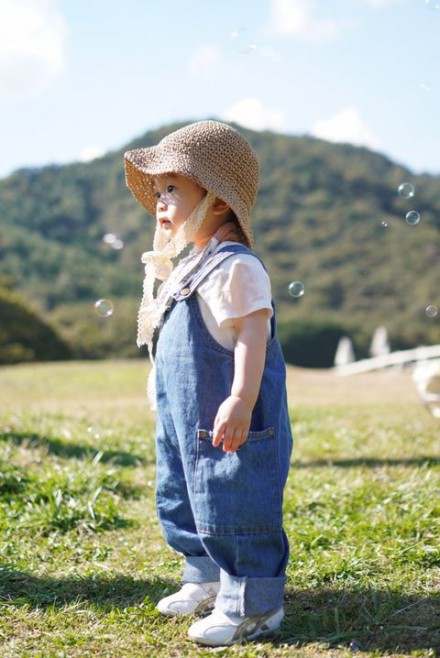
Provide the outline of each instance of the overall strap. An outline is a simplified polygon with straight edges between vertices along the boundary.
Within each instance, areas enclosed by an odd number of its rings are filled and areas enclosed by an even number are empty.
[[[217,267],[224,261],[234,255],[239,254],[246,254],[251,255],[259,260],[264,268],[264,265],[259,257],[252,250],[241,244],[237,244],[226,246],[220,249],[208,260],[204,263],[200,269],[190,274],[188,278],[184,279],[181,283],[178,291],[173,294],[173,298],[177,301],[181,301],[189,298],[205,278]]]

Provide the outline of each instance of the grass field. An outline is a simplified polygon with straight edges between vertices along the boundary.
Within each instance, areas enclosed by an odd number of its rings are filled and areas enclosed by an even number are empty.
[[[378,656],[437,656],[440,649],[440,454],[440,424],[420,404],[408,371],[395,371],[341,378],[329,372],[289,370],[288,386],[295,445],[285,504],[285,525],[291,544],[285,622],[279,635],[263,642],[213,650],[200,648],[186,640],[186,630],[191,620],[165,619],[154,610],[158,598],[177,589],[182,561],[164,544],[154,511],[154,420],[148,410],[144,393],[148,366],[140,360],[16,366],[0,369],[0,658],[132,657],[233,656],[244,658]]]

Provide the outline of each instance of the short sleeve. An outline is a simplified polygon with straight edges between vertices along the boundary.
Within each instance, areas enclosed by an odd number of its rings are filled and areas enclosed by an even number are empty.
[[[210,310],[217,325],[222,328],[226,328],[232,325],[235,318],[243,317],[259,310],[268,309],[268,319],[273,315],[271,288],[269,276],[260,261],[254,256],[246,254],[239,254],[223,261],[198,288],[198,293]]]

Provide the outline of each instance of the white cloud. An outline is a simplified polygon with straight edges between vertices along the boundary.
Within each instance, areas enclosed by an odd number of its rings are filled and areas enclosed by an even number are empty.
[[[260,100],[256,98],[248,97],[234,104],[224,111],[221,116],[224,120],[235,122],[245,127],[256,130],[261,130],[268,129],[278,131],[283,131],[286,127],[286,114],[281,110],[274,108],[266,108]]]
[[[299,37],[314,41],[321,41],[336,38],[340,34],[343,29],[349,25],[348,21],[344,19],[324,19],[316,18],[314,14],[314,0],[271,0],[270,7],[271,17],[269,25],[269,31],[275,35],[282,37]]]
[[[190,55],[187,62],[186,67],[188,73],[193,76],[206,75],[212,73],[213,68],[221,61],[221,51],[215,46],[210,44],[206,44],[201,46]]]
[[[0,0],[0,100],[21,100],[37,93],[49,85],[62,71],[65,65],[64,48],[68,30],[58,4],[58,0]]]
[[[321,120],[315,123],[311,132],[312,135],[333,142],[345,143],[347,142],[356,145],[366,146],[376,150],[381,148],[381,143],[375,134],[363,120],[357,110],[351,106],[342,110],[337,114],[327,119]]]
[[[104,155],[105,151],[102,147],[95,145],[90,145],[83,148],[80,153],[78,159],[81,162],[88,162],[96,159]]]
[[[307,25],[310,20],[310,8],[308,0],[299,0],[297,3],[290,0],[271,0],[272,27],[276,33],[282,35],[296,35],[305,32]]]

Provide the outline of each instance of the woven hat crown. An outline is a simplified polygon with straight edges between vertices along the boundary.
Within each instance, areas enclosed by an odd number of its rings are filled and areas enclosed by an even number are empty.
[[[170,134],[160,141],[157,146],[130,150],[125,155],[126,181],[134,196],[150,214],[155,215],[156,200],[152,177],[167,173],[175,173],[183,175],[193,180],[206,190],[212,192],[226,202],[235,214],[248,246],[253,246],[253,236],[250,219],[250,214],[257,195],[259,180],[259,169],[257,155],[245,138],[234,128],[221,122],[208,120],[197,122],[184,127]]]

